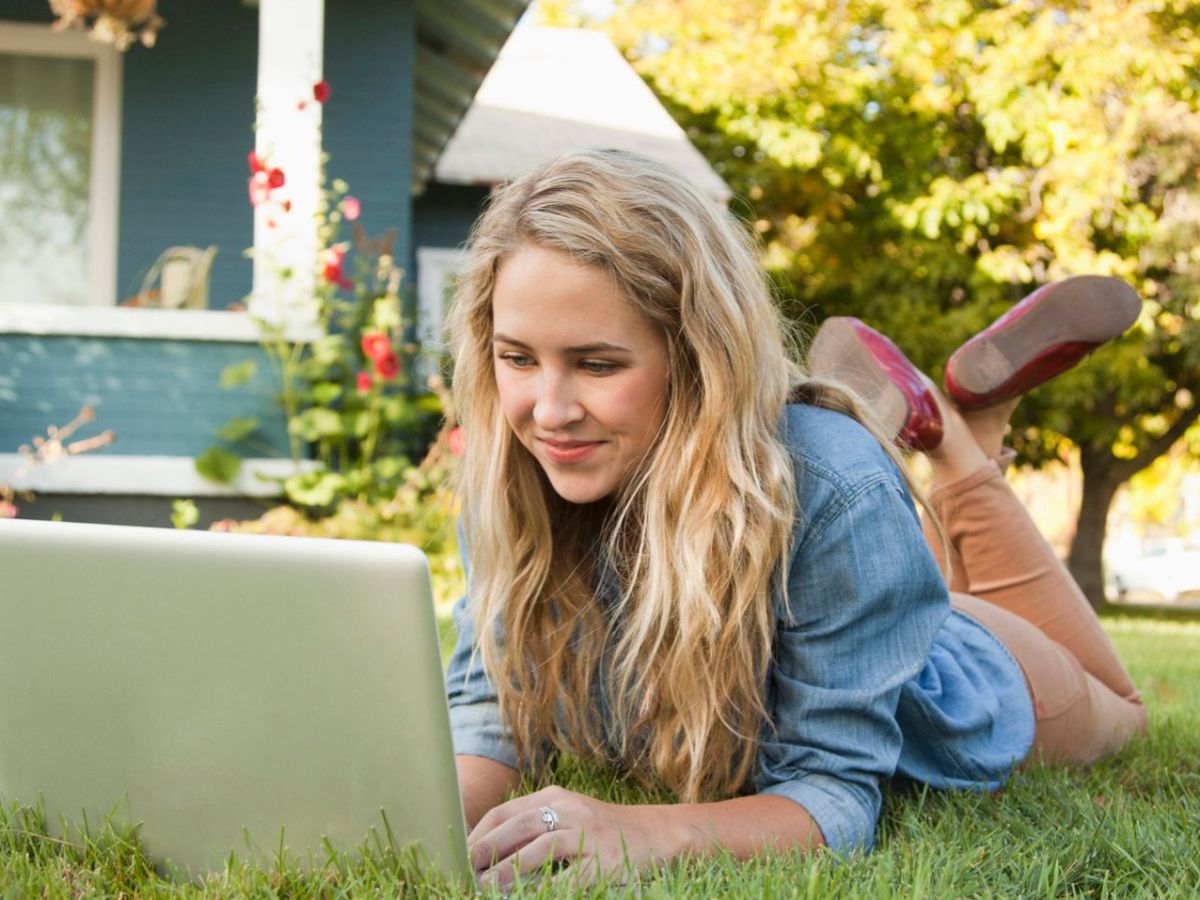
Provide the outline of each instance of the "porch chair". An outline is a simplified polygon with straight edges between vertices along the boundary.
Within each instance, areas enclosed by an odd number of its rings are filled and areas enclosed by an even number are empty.
[[[191,246],[173,246],[164,250],[147,272],[137,296],[134,305],[175,309],[206,309],[208,305],[209,275],[217,249],[214,244],[205,249]]]

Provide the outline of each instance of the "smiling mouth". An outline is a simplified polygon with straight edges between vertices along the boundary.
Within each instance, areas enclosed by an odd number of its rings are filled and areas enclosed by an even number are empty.
[[[571,463],[580,461],[587,457],[593,450],[602,445],[602,441],[577,441],[563,442],[544,439],[538,439],[542,445],[545,453],[554,463]]]

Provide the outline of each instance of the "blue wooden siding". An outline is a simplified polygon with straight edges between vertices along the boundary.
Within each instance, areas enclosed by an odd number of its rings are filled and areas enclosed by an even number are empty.
[[[490,191],[489,187],[452,185],[433,183],[414,201],[414,246],[419,247],[459,247],[466,242],[471,226],[482,211]]]
[[[285,422],[273,403],[277,387],[264,354],[255,344],[0,335],[0,453],[12,453],[51,425],[64,425],[86,404],[95,407],[96,422],[78,435],[83,438],[110,428],[116,433],[116,443],[103,452],[126,455],[198,455],[215,441],[214,430],[233,416],[259,416],[263,422],[262,433],[237,448],[249,456],[288,456]],[[249,359],[257,360],[257,375],[247,384],[226,390],[218,385],[223,367]]]
[[[119,246],[117,296],[120,300],[136,294],[146,270],[164,249],[173,245],[218,246],[210,284],[210,308],[222,309],[245,298],[251,287],[251,265],[242,252],[253,243],[253,216],[247,198],[247,154],[253,147],[254,98],[257,78],[258,11],[237,0],[160,0],[159,10],[167,22],[154,48],[131,47],[124,60]]]
[[[323,114],[323,146],[329,156],[328,175],[348,182],[351,193],[363,202],[361,223],[370,236],[396,228],[395,258],[407,267],[412,254],[412,206],[410,190],[413,118],[414,114],[413,71],[416,49],[416,30],[413,3],[394,0],[326,0],[325,72],[332,94]]]

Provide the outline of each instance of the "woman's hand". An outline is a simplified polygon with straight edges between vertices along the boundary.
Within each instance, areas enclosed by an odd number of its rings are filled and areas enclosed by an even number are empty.
[[[629,806],[608,803],[554,786],[503,803],[486,813],[468,837],[469,854],[481,885],[509,886],[516,877],[527,877],[551,860],[570,867],[561,875],[576,884],[607,876],[627,880],[643,867],[671,859],[684,851],[687,841],[673,822],[669,807]],[[556,822],[553,828],[544,820],[543,809],[550,809]]]
[[[766,795],[748,796],[712,803],[632,806],[607,803],[555,786],[499,804],[484,815],[468,837],[469,855],[481,884],[506,888],[517,877],[527,877],[552,860],[569,868],[555,877],[578,884],[609,876],[626,882],[640,870],[691,854],[701,856],[720,851],[742,860],[767,850],[787,851],[820,847],[825,841],[814,820],[802,806],[781,796]],[[552,811],[556,825],[552,830],[542,816],[544,808]]]

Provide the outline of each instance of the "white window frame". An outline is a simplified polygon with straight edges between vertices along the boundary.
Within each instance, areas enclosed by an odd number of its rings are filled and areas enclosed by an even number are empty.
[[[447,348],[445,329],[445,287],[448,279],[459,273],[466,263],[469,254],[463,248],[419,247],[416,254],[418,285],[417,334],[419,343],[423,349],[437,354],[444,353]]]
[[[95,75],[92,111],[93,131],[88,218],[88,282],[90,287],[86,307],[114,307],[116,302],[116,277],[118,237],[118,192],[120,181],[120,144],[121,92],[123,61],[121,53],[110,46],[91,41],[80,31],[53,32],[47,24],[0,21],[0,52],[16,54],[93,60],[95,64]]]

